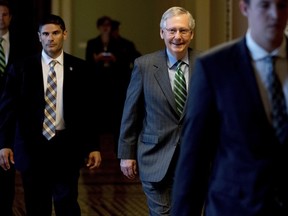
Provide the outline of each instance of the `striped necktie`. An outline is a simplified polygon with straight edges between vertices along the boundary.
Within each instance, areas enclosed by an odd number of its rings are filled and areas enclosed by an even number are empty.
[[[268,57],[269,68],[268,83],[268,88],[270,96],[271,102],[272,125],[273,125],[276,135],[281,143],[284,143],[285,140],[287,135],[288,125],[288,120],[286,104],[284,94],[283,92],[281,83],[276,73],[275,67],[275,63],[276,57]]]
[[[0,76],[3,76],[4,72],[5,72],[6,62],[4,49],[2,45],[2,41],[5,39],[1,38],[0,39]]]
[[[183,112],[187,96],[186,83],[183,71],[181,69],[181,65],[184,63],[181,61],[180,60],[177,64],[177,66],[174,81],[174,90],[176,106],[179,116],[181,116]]]
[[[46,103],[44,113],[45,117],[44,118],[43,124],[43,128],[42,132],[48,141],[49,140],[53,137],[55,136],[56,128],[56,108],[57,88],[57,84],[56,73],[54,69],[54,67],[57,63],[57,61],[56,60],[52,60],[49,64],[50,68],[48,75],[47,83],[47,87],[45,97],[45,101]]]

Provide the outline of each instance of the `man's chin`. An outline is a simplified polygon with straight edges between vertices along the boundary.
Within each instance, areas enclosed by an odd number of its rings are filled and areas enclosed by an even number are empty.
[[[172,46],[171,49],[171,51],[175,53],[179,53],[183,52],[183,46]]]

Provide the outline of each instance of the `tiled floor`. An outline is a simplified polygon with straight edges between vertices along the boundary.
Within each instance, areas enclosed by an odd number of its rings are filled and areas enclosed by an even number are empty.
[[[119,162],[116,158],[113,149],[113,138],[109,135],[104,135],[102,138],[102,165],[98,170],[94,172],[84,169],[81,172],[81,177],[79,183],[79,201],[81,208],[82,216],[144,216],[148,215],[148,212],[145,195],[143,193],[139,180],[133,181],[128,180],[121,172],[119,166]],[[23,191],[20,180],[17,174],[16,183],[16,195],[14,209],[15,216],[25,216],[25,211],[23,203]]]

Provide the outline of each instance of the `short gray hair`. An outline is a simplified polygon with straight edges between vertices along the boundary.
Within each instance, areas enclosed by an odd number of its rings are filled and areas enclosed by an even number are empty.
[[[169,18],[180,15],[184,14],[188,15],[189,21],[189,28],[192,30],[194,30],[195,26],[195,21],[191,13],[187,10],[181,7],[180,7],[174,6],[176,7],[172,7],[165,11],[163,15],[162,16],[160,23],[160,28],[163,29],[166,27],[166,20]]]

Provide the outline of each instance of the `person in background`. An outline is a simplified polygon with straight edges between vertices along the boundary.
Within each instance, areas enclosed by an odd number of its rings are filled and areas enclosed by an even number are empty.
[[[99,34],[98,36],[87,41],[87,45],[86,50],[85,57],[88,62],[89,63],[95,67],[96,72],[100,73],[103,69],[107,69],[113,66],[113,62],[115,62],[115,55],[113,51],[114,49],[113,45],[113,41],[111,41],[111,35],[112,19],[108,16],[103,16],[99,18],[98,17],[96,24],[97,29],[99,30]]]
[[[67,32],[64,22],[61,17],[52,14],[47,16],[40,22],[38,35],[42,46],[42,52],[22,60],[12,65],[7,76],[7,80],[0,103],[0,139],[1,151],[0,166],[5,170],[9,170],[15,160],[15,167],[21,174],[23,184],[26,212],[28,216],[52,215],[52,201],[57,216],[81,216],[81,211],[77,200],[78,194],[78,187],[79,171],[84,163],[84,159],[87,158],[86,166],[92,169],[99,167],[101,160],[99,141],[95,127],[96,123],[91,98],[95,98],[94,82],[93,72],[88,72],[89,68],[86,62],[63,51],[63,44],[67,37]],[[51,62],[55,63],[54,69],[56,73],[56,118],[52,109],[45,110],[52,97],[44,95],[54,86],[49,79],[49,69]],[[46,120],[46,113],[50,113],[49,124]]]
[[[111,37],[116,40],[117,47],[118,51],[119,49],[121,54],[120,56],[121,58],[120,62],[125,65],[126,68],[129,73],[125,76],[128,76],[128,79],[125,80],[130,80],[131,72],[133,68],[133,65],[134,61],[136,58],[141,56],[141,53],[137,50],[135,45],[132,41],[125,38],[120,34],[120,27],[119,27],[121,23],[120,22],[116,20],[112,20],[111,25]]]
[[[115,148],[115,153],[117,154],[118,143],[120,126],[123,109],[127,88],[130,80],[132,69],[133,69],[134,61],[136,58],[141,56],[141,54],[136,48],[135,44],[131,41],[127,39],[120,35],[120,31],[119,26],[120,26],[120,22],[116,20],[112,20],[111,29],[111,36],[115,41],[117,48],[117,53],[119,53],[117,61],[117,72],[116,70],[112,78],[116,81],[114,83],[115,85],[110,88],[113,88],[113,104],[114,111],[112,112],[113,118],[112,124],[114,140]]]
[[[98,130],[103,134],[108,133],[112,133],[113,114],[114,110],[113,105],[113,90],[115,83],[114,75],[118,71],[117,62],[119,56],[117,52],[117,45],[115,41],[111,36],[112,19],[108,16],[103,16],[98,18],[96,24],[97,28],[100,32],[98,36],[87,41],[87,44],[85,58],[92,68],[94,74],[96,74],[98,80],[97,85],[99,90],[97,91],[101,92],[99,100],[101,103],[97,108],[97,113],[101,113],[99,121],[101,126]]]
[[[197,59],[190,84],[186,116],[183,126],[179,160],[177,165],[173,190],[172,216],[198,216],[202,215],[209,216],[288,216],[288,176],[286,172],[288,168],[288,120],[287,116],[288,94],[288,57],[287,38],[284,34],[288,16],[288,0],[240,0],[239,4],[242,14],[247,18],[248,28],[245,37],[236,40],[212,49]],[[273,88],[277,85],[277,90]]]
[[[15,34],[11,33],[10,29],[10,25],[12,20],[12,15],[13,11],[9,2],[5,0],[0,0],[0,37],[2,41],[1,44],[4,50],[4,55],[5,61],[3,61],[3,68],[1,65],[0,78],[0,97],[1,97],[4,87],[8,69],[13,62],[18,58],[23,57],[23,52],[20,56],[21,50],[18,49],[16,38]],[[5,171],[1,167],[0,170],[0,214],[4,216],[12,216],[12,211],[15,189],[15,174],[14,161],[11,161],[11,168]],[[0,143],[0,158],[3,157],[3,151],[4,143]]]
[[[178,157],[180,139],[180,135],[183,119],[186,113],[185,102],[182,105],[182,113],[177,109],[175,91],[175,74],[178,69],[178,61],[182,61],[181,69],[184,74],[186,81],[182,81],[183,85],[188,88],[187,83],[191,76],[193,63],[199,52],[193,50],[189,46],[194,34],[195,21],[190,12],[181,7],[170,7],[162,16],[160,23],[160,37],[164,40],[165,49],[141,56],[135,60],[134,66],[127,92],[121,124],[118,151],[118,156],[122,173],[130,179],[135,179],[138,175],[138,170],[143,189],[146,196],[149,209],[149,216],[170,215],[172,189],[175,167]]]

